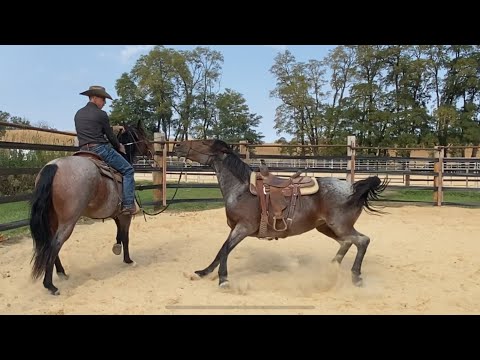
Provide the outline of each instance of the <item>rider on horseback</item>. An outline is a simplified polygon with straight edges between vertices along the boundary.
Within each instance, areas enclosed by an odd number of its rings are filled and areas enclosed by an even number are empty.
[[[111,96],[106,92],[104,87],[100,86],[90,86],[90,88],[79,94],[89,96],[89,102],[83,107],[77,111],[74,118],[78,141],[81,150],[85,150],[93,152],[97,154],[109,165],[121,173],[123,177],[123,204],[122,213],[132,215],[136,213],[136,209],[134,201],[134,192],[135,188],[134,177],[134,170],[132,166],[119,152],[126,154],[124,145],[119,143],[118,139],[114,135],[109,122],[109,118],[106,112],[101,110],[106,102],[106,98],[113,100]]]

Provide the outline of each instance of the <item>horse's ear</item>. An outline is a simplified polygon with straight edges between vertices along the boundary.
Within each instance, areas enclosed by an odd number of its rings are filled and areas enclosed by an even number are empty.
[[[137,129],[143,129],[143,126],[142,121],[140,118],[137,123]]]

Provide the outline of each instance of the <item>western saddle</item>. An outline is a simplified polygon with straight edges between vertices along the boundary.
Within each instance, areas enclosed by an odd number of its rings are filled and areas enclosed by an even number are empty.
[[[250,180],[250,192],[259,197],[262,214],[258,236],[260,238],[264,238],[267,232],[268,225],[270,225],[274,231],[282,232],[287,230],[291,226],[294,216],[295,207],[299,197],[313,194],[317,192],[319,188],[318,183],[315,177],[301,176],[302,170],[297,171],[296,173],[288,178],[283,178],[270,173],[268,167],[262,159],[258,172],[252,172]],[[268,221],[270,214],[272,219],[272,224]]]
[[[119,200],[116,211],[109,217],[114,218],[121,213],[122,199],[122,191],[120,186],[123,182],[123,177],[120,172],[115,169],[111,167],[106,163],[103,160],[99,155],[93,152],[80,150],[74,153],[73,156],[78,156],[85,157],[92,161],[96,165],[99,170],[101,175],[111,179],[115,182],[116,186],[117,193]],[[136,214],[142,209],[135,198]]]
[[[101,157],[95,153],[90,151],[78,151],[73,154],[73,156],[80,156],[89,158],[99,169],[102,175],[110,178],[118,183],[123,183],[123,178],[120,172],[119,172],[105,163]]]

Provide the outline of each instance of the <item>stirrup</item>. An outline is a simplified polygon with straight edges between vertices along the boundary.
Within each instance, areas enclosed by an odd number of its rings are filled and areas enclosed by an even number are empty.
[[[276,231],[283,231],[287,230],[287,223],[286,223],[284,218],[283,217],[279,218],[276,218],[274,215],[273,220],[273,229]],[[284,227],[283,229],[277,229],[276,226],[276,221],[277,219],[281,219],[283,223]]]
[[[120,214],[125,215],[134,215],[138,212],[136,208],[137,207],[130,207],[128,208],[123,208],[120,212]]]

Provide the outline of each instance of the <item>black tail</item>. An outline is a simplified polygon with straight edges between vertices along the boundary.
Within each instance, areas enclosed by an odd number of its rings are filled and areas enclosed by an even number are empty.
[[[49,164],[44,167],[40,174],[33,196],[31,203],[30,224],[30,229],[34,244],[34,253],[31,261],[34,261],[31,274],[33,279],[39,278],[45,271],[46,265],[51,261],[52,253],[54,249],[53,244],[53,232],[51,226],[52,224],[50,216],[54,216],[52,200],[52,185],[53,179],[58,169],[57,164]]]
[[[365,207],[366,210],[372,213],[384,213],[383,211],[373,208],[370,202],[374,200],[378,200],[381,193],[385,190],[389,182],[387,178],[382,183],[378,176],[371,176],[366,179],[358,181],[353,184],[354,192],[350,197],[348,201],[348,205],[352,206]]]

